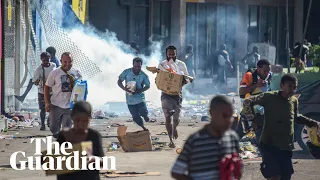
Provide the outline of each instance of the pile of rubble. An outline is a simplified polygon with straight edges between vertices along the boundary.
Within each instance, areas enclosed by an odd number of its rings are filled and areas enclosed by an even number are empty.
[[[257,142],[255,136],[255,134],[251,132],[250,132],[242,138],[239,143],[240,149],[240,155],[242,159],[255,159],[260,158],[260,153],[257,147]]]
[[[39,120],[38,113],[24,112],[17,112],[10,114],[6,117],[3,115],[1,115],[0,120],[0,132],[6,132],[10,129],[18,129],[31,128],[35,126],[39,126],[40,123],[38,122]]]

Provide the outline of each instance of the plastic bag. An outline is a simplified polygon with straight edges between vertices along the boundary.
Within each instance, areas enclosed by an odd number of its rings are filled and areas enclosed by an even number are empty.
[[[318,147],[320,147],[320,140],[318,136],[317,131],[320,131],[320,129],[316,128],[318,127],[313,127],[311,128],[307,127],[308,133],[309,136],[312,144]]]
[[[136,88],[136,82],[134,81],[129,81],[126,86],[126,88],[132,92],[135,92]],[[130,95],[132,95],[132,93],[126,92]]]
[[[160,65],[160,70],[165,71],[167,71],[174,74],[184,75],[184,72],[180,70],[180,69],[175,62],[171,59],[168,61],[167,61],[164,63]]]
[[[70,106],[71,110],[73,108],[75,103],[78,101],[86,101],[87,97],[88,88],[87,85],[87,81],[85,80],[76,80],[73,89],[71,96],[70,102]]]
[[[232,177],[237,180],[239,180],[242,175],[242,170],[241,172],[242,166],[242,162],[240,158],[238,153],[233,153],[235,154],[227,155],[220,160],[219,164],[220,176],[220,180],[231,180],[233,179]]]

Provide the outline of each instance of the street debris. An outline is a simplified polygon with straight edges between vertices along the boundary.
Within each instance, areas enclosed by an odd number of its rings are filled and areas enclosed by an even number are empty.
[[[105,177],[115,178],[116,177],[132,177],[149,176],[159,176],[162,174],[159,172],[131,172],[115,171],[105,171],[107,172],[101,171],[100,174]]]

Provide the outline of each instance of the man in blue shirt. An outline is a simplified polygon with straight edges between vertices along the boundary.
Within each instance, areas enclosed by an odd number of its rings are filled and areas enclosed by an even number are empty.
[[[138,57],[137,57],[133,59],[133,67],[131,68],[125,69],[119,76],[118,82],[118,86],[125,91],[126,91],[126,99],[128,107],[129,110],[132,116],[134,122],[135,122],[145,130],[147,130],[144,126],[143,119],[141,118],[142,116],[147,123],[149,121],[148,112],[146,105],[144,91],[148,90],[150,87],[150,83],[148,75],[144,73],[141,69],[142,65],[142,59]],[[128,87],[127,87],[128,82],[135,82],[136,86],[135,90],[133,91]],[[123,86],[123,81],[125,81],[126,85],[126,86]]]
[[[50,62],[55,63],[57,68],[60,66],[60,62],[59,61],[56,57],[55,54],[56,56],[56,49],[53,47],[51,46],[47,48],[46,51],[47,52],[49,53],[51,57]]]

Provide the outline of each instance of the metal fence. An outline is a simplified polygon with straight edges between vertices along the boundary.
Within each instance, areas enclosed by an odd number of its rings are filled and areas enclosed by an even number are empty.
[[[43,33],[50,46],[54,46],[57,50],[57,58],[64,52],[72,52],[74,60],[73,67],[80,70],[86,77],[91,78],[101,71],[98,66],[91,61],[76,45],[70,38],[65,30],[58,25],[48,8],[43,4],[39,4],[39,0],[6,0],[4,4],[4,45],[5,79],[4,77],[5,84],[4,91],[5,89],[4,105],[6,113],[21,109],[20,108],[21,103],[15,99],[14,95],[21,95],[24,91],[27,84],[32,77],[35,69],[40,63],[39,57],[41,48],[39,44],[41,40],[37,39],[36,33],[32,23],[33,21],[32,10],[36,10],[39,14],[40,18],[40,22],[44,30]]]

